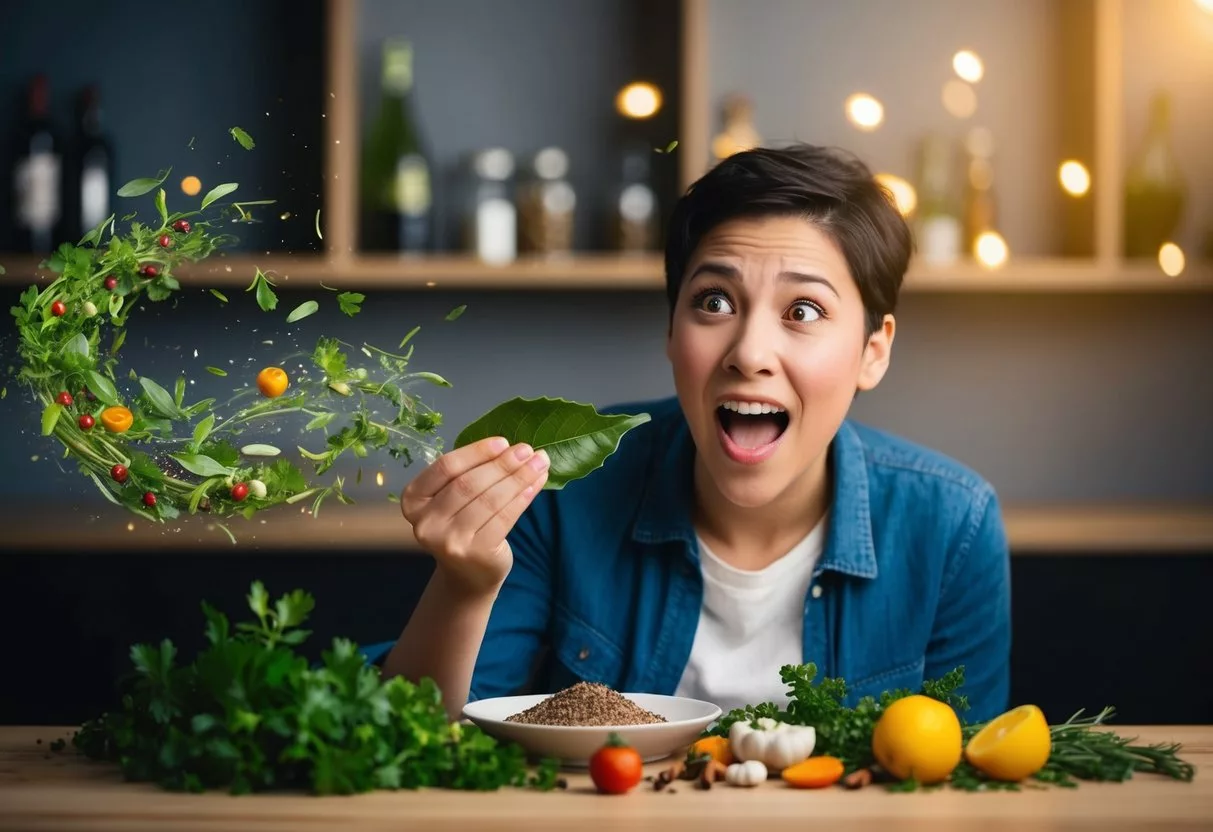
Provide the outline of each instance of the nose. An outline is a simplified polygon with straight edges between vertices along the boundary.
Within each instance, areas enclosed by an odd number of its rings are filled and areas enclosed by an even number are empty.
[[[734,372],[746,377],[770,376],[775,374],[777,330],[768,323],[764,323],[753,317],[741,317],[738,321],[738,326],[735,337],[723,361],[725,371]]]

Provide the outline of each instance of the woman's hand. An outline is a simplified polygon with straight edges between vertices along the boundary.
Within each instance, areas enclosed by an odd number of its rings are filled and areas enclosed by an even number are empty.
[[[512,554],[506,536],[546,481],[549,459],[544,451],[535,452],[525,442],[511,447],[503,437],[490,437],[447,453],[425,468],[405,489],[401,498],[402,515],[411,523],[416,540],[437,560],[437,567],[452,587],[477,596],[494,592],[506,578],[512,566]]]

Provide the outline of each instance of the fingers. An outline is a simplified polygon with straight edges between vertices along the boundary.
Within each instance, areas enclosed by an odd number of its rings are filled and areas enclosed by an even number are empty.
[[[489,437],[471,444],[443,454],[432,464],[426,467],[409,485],[411,496],[419,500],[423,500],[434,497],[450,482],[470,471],[500,456],[509,446],[509,441],[502,437]]]
[[[546,453],[542,450],[530,456],[508,475],[490,485],[460,509],[453,517],[453,525],[471,537],[475,535],[492,517],[503,510],[524,490],[547,472],[550,462]]]
[[[520,491],[516,492],[503,508],[488,518],[476,533],[473,539],[473,547],[495,547],[500,545],[543,487],[548,477],[548,469],[544,469],[526,486]]]

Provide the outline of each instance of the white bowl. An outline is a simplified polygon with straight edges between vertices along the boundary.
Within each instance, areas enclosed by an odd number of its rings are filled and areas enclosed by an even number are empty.
[[[534,759],[553,757],[559,759],[563,766],[586,767],[593,753],[604,745],[611,733],[616,733],[638,751],[645,763],[663,759],[690,746],[722,713],[719,707],[709,702],[673,696],[639,693],[621,694],[639,706],[666,719],[666,723],[616,726],[552,726],[510,722],[505,719],[549,698],[549,694],[526,695],[494,698],[468,703],[463,710],[464,717],[498,740],[517,743]]]

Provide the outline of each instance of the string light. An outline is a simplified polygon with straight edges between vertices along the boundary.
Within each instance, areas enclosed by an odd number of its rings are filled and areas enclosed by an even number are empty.
[[[971,84],[979,83],[984,74],[983,63],[977,54],[969,50],[963,50],[956,53],[953,58],[953,68],[959,78]]]
[[[988,268],[999,268],[1007,261],[1009,253],[1008,247],[1001,235],[994,231],[984,231],[978,237],[974,246],[977,259]]]

